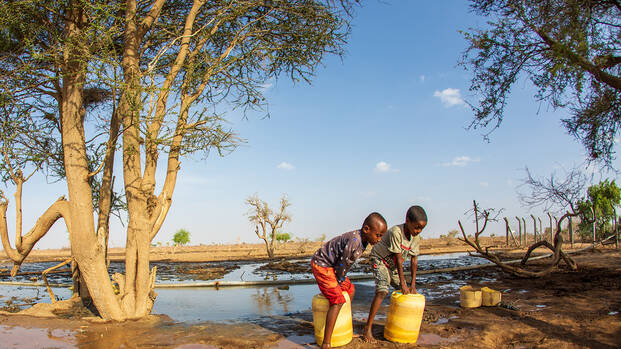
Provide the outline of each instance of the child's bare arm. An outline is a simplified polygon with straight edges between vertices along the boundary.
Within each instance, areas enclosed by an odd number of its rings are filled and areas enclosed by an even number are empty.
[[[412,256],[411,259],[411,274],[412,278],[411,285],[410,289],[411,293],[417,293],[416,286],[415,287],[416,282],[416,278],[417,266],[418,261],[417,256]]]
[[[396,255],[396,261],[397,269],[400,281],[402,292],[403,294],[407,294],[409,293],[409,289],[406,282],[404,275],[403,266],[403,257],[399,254],[393,254]]]

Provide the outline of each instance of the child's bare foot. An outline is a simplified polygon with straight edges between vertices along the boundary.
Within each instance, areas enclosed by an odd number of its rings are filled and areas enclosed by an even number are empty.
[[[370,343],[377,343],[377,341],[373,336],[371,328],[369,328],[365,327],[363,335],[364,338],[363,338],[365,342]]]

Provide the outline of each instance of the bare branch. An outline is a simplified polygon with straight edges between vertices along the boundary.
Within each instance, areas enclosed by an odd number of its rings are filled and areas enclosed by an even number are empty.
[[[60,218],[64,218],[69,230],[71,230],[68,201],[62,196],[46,210],[39,218],[32,229],[25,235],[21,237],[22,242],[22,246],[21,250],[13,249],[8,238],[8,231],[6,219],[6,211],[8,202],[2,193],[0,197],[0,233],[3,247],[7,255],[14,263],[14,267],[12,271],[12,275],[18,272],[19,267],[35,245],[49,230],[54,223]]]
[[[561,258],[566,262],[569,267],[575,270],[577,267],[574,261],[562,251],[562,237],[560,233],[560,223],[566,218],[578,214],[571,213],[567,213],[560,219],[558,224],[559,228],[555,237],[554,247],[546,241],[536,243],[530,247],[523,258],[521,266],[513,266],[503,262],[496,254],[490,252],[489,247],[482,248],[478,237],[484,230],[488,215],[486,209],[482,213],[484,221],[484,228],[474,233],[474,241],[470,241],[460,220],[458,222],[463,238],[464,242],[476,250],[480,257],[484,258],[492,262],[498,266],[504,271],[520,277],[541,277],[549,274],[558,264]],[[554,254],[552,261],[545,269],[533,271],[525,268],[526,262],[534,249],[541,246],[545,246],[552,250]],[[475,217],[479,215],[479,208],[475,201],[473,201],[473,209]]]

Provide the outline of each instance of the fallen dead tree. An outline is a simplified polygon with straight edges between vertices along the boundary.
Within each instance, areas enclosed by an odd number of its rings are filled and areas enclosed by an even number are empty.
[[[461,221],[458,222],[463,238],[461,240],[476,250],[479,256],[488,260],[493,263],[504,271],[519,277],[542,277],[548,275],[562,260],[573,270],[577,270],[577,265],[569,255],[562,250],[562,245],[563,241],[561,233],[561,226],[563,221],[570,217],[578,216],[577,212],[567,212],[558,220],[556,232],[554,236],[554,244],[544,240],[537,242],[530,246],[518,265],[513,265],[501,260],[497,254],[489,251],[489,247],[482,247],[479,240],[479,236],[483,233],[490,219],[491,210],[487,209],[481,210],[475,201],[473,201],[473,210],[475,222],[475,232],[472,240],[467,235]],[[534,250],[540,247],[546,247],[552,251],[552,259],[548,266],[541,270],[528,269],[527,263]],[[482,225],[479,223],[482,219]]]

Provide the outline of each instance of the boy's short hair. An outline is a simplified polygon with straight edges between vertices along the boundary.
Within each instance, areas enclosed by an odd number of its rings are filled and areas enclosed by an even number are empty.
[[[421,206],[415,205],[416,206],[411,206],[408,210],[406,214],[406,219],[411,222],[417,222],[421,221],[426,222],[428,221],[427,216],[425,211]]]
[[[373,220],[377,220],[387,226],[387,223],[385,219],[380,213],[376,212],[372,212],[372,213],[368,215],[365,219],[363,223],[363,227],[365,225],[370,225]]]

